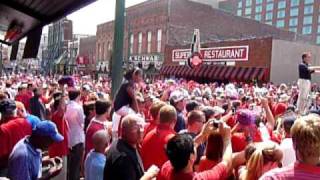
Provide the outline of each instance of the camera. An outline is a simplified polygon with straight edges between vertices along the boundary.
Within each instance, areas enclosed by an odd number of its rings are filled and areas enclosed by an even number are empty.
[[[221,122],[217,120],[213,120],[212,119],[211,124],[214,128],[218,128],[221,123]]]

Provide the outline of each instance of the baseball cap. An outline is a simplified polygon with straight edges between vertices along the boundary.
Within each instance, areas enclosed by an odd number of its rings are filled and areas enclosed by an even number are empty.
[[[184,96],[182,92],[180,91],[175,91],[171,93],[170,98],[169,97],[170,102],[172,102],[176,103],[184,99]]]
[[[241,109],[243,110],[239,110],[237,114],[237,120],[241,125],[245,125],[245,126],[253,124],[255,121],[255,116],[252,111],[251,111],[247,109]]]
[[[57,142],[61,142],[64,138],[58,131],[56,126],[53,122],[45,120],[38,123],[35,127],[32,132],[32,134],[42,136],[49,136],[53,141]]]
[[[14,101],[10,99],[5,99],[1,101],[0,102],[0,113],[5,114],[6,114],[10,113],[16,109],[16,105],[15,101]]]

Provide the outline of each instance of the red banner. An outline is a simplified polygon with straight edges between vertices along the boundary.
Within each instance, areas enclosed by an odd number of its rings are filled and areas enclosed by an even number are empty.
[[[76,61],[78,65],[82,65],[89,64],[89,60],[88,57],[84,56],[78,56]]]
[[[204,61],[216,61],[214,62],[223,61],[248,61],[249,47],[250,46],[230,46],[226,47],[205,48],[201,48],[201,54],[203,58]],[[172,53],[172,61],[177,62],[186,61],[191,54],[191,50],[189,49],[174,49]]]

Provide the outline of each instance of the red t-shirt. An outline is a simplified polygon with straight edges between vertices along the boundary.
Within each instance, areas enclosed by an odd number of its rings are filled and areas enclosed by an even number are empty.
[[[218,164],[213,168],[209,170],[202,172],[198,173],[190,172],[192,173],[175,172],[169,160],[163,166],[157,178],[157,180],[222,180],[227,178],[227,168],[225,164],[224,163],[220,163]]]
[[[145,127],[145,128],[144,132],[145,136],[151,131],[157,127],[157,125],[155,123],[151,122]]]
[[[29,111],[30,107],[30,99],[33,97],[28,94],[18,94],[15,99],[15,100],[20,102],[24,104],[26,110]]]
[[[198,172],[200,172],[211,169],[217,165],[219,163],[216,161],[209,160],[204,157],[204,158],[200,160],[198,170]]]
[[[243,151],[248,144],[247,140],[246,142],[246,137],[244,133],[242,132],[237,132],[232,135],[231,140],[233,152],[238,152]],[[257,130],[254,137],[252,138],[253,142],[262,142],[262,139],[261,134],[259,130]]]
[[[31,125],[26,119],[22,118],[12,118],[6,123],[0,125],[0,147],[1,145],[0,152],[0,168],[6,167],[7,165],[9,156],[13,148],[17,142],[26,136],[32,134],[32,127]]]
[[[85,137],[85,158],[86,156],[90,151],[90,150],[94,148],[92,140],[92,138],[95,133],[100,130],[106,129],[105,125],[101,122],[94,119],[96,118],[93,118],[90,123],[87,129]]]
[[[160,124],[154,129],[147,134],[143,140],[140,152],[143,163],[145,169],[147,169],[153,164],[159,167],[161,167],[168,159],[165,152],[165,147],[168,141],[175,135],[175,131],[167,125]]]
[[[58,131],[64,138],[64,140],[58,143],[53,143],[49,148],[49,155],[51,158],[54,157],[58,156],[61,157],[66,156],[68,153],[68,127],[67,122],[64,118],[64,113],[63,113],[56,111],[52,116],[52,122],[54,122],[56,124]]]

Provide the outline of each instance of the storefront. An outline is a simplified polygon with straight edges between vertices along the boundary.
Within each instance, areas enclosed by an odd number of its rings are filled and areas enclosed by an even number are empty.
[[[210,81],[227,82],[231,81],[248,82],[258,81],[259,82],[290,83],[295,82],[298,78],[298,72],[297,67],[301,60],[301,56],[303,52],[310,51],[312,54],[313,65],[320,65],[319,56],[320,58],[320,47],[296,41],[287,41],[275,39],[268,37],[264,38],[257,38],[242,40],[238,40],[218,42],[202,44],[201,53],[203,60],[203,64],[199,67],[192,69],[185,65],[190,53],[190,47],[186,46],[167,46],[165,52],[165,61],[160,71],[163,76],[168,77],[172,77],[191,79],[198,81]],[[312,81],[320,82],[320,75],[315,75]]]
[[[154,78],[154,77],[159,75],[160,70],[163,64],[163,55],[159,54],[149,54],[147,55],[140,55],[130,56],[129,59],[129,64],[131,64],[136,67],[140,67],[143,71],[146,78]]]

